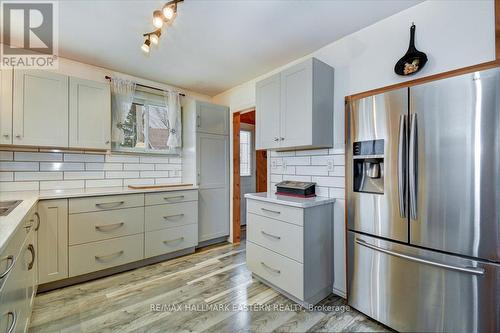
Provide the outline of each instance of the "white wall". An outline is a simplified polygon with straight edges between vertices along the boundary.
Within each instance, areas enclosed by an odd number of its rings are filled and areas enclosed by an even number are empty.
[[[334,109],[334,127],[335,149],[323,151],[324,155],[338,160],[338,153],[343,154],[344,128],[344,100],[345,96],[417,78],[493,60],[495,56],[494,0],[458,1],[430,0],[417,5],[334,42],[304,57],[220,94],[212,98],[215,103],[228,105],[233,112],[255,106],[255,82],[267,77],[308,57],[313,56],[335,68]],[[345,292],[344,219],[344,202],[341,190],[343,171],[338,170],[338,175],[330,175],[322,180],[323,187],[329,190],[320,192],[339,199],[335,205],[335,227],[334,261],[335,277],[334,290],[341,294]],[[429,60],[425,68],[415,76],[404,78],[396,75],[393,70],[394,64],[406,52],[409,38],[409,28],[412,22],[416,23],[416,47],[427,54]],[[314,165],[313,158],[314,152],[292,152],[290,157],[303,155],[307,157],[302,163],[315,168],[301,168],[301,174],[297,174],[297,167],[289,170],[290,175],[286,175],[286,168],[272,170],[269,183],[282,177],[313,178],[315,173],[325,173],[320,165]],[[278,162],[286,156],[273,153]]]

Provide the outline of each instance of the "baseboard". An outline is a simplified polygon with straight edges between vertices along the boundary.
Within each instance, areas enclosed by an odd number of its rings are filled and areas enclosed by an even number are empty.
[[[208,240],[207,240],[200,242],[199,243],[196,247],[197,249],[200,248],[216,244],[220,243],[227,242],[227,236],[223,236],[221,237],[216,238]]]
[[[189,248],[166,254],[137,261],[119,266],[113,267],[103,270],[69,278],[39,285],[37,289],[37,293],[40,293],[85,282],[97,279],[131,270],[165,261],[171,259],[191,254],[195,252],[195,247]]]
[[[335,288],[334,286],[332,289],[333,293],[345,299],[347,299],[347,294],[345,292]]]

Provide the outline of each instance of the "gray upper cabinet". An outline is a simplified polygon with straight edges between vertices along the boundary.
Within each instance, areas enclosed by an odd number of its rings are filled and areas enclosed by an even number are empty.
[[[279,73],[257,83],[256,88],[257,93],[256,106],[257,113],[256,114],[256,139],[256,149],[268,149],[279,148],[280,126],[280,89],[281,76]]]
[[[203,133],[223,135],[228,135],[229,124],[228,109],[227,107],[208,103],[204,102],[197,102],[196,106],[197,120],[197,131]]]
[[[68,147],[68,76],[41,70],[17,70],[14,72],[13,113],[13,145],[21,145],[55,147]]]
[[[78,148],[110,149],[111,116],[111,99],[109,84],[70,77],[70,94],[69,119],[69,146]]]
[[[276,149],[280,150],[291,149],[324,148],[333,147],[333,105],[334,71],[332,67],[314,58],[310,58],[256,84],[256,114],[257,126],[256,149]]]
[[[1,69],[0,72],[0,144],[12,144],[12,73],[12,69]]]

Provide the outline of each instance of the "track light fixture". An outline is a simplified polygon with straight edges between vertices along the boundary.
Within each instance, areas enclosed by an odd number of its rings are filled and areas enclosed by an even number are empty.
[[[184,1],[182,0],[174,0],[167,3],[163,6],[161,10],[155,10],[153,13],[153,25],[157,30],[142,35],[147,38],[141,48],[145,53],[149,53],[151,44],[156,45],[159,43],[159,39],[161,35],[161,30],[165,22],[168,25],[172,24],[176,16],[177,12],[177,3]]]

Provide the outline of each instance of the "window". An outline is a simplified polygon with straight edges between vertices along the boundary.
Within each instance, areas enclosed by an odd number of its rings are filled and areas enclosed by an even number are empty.
[[[240,133],[240,176],[251,176],[251,161],[252,163],[251,156],[251,132],[249,131],[241,130]]]
[[[123,137],[123,142],[113,142],[113,151],[130,152],[158,153],[167,154],[178,154],[178,149],[172,149],[166,145],[169,136],[170,130],[168,122],[168,111],[164,97],[153,90],[137,86],[131,107],[125,121],[118,127],[112,130],[122,131]]]

